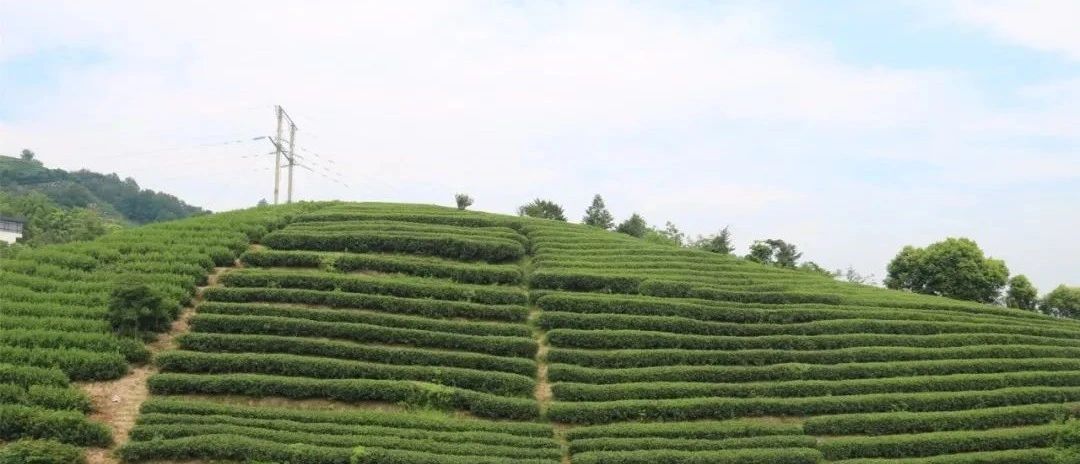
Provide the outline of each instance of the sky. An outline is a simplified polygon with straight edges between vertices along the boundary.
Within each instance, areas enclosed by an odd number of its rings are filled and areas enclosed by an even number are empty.
[[[601,194],[618,219],[637,212],[658,226],[670,221],[693,236],[730,226],[741,254],[754,239],[780,238],[797,244],[806,258],[829,268],[849,268],[882,279],[888,261],[905,245],[923,246],[954,235],[974,239],[989,255],[1005,260],[1012,274],[1027,274],[1044,293],[1060,283],[1080,286],[1080,26],[1080,2],[1070,0],[722,1],[202,1],[106,1],[0,0],[0,155],[31,148],[47,166],[113,172],[212,210],[235,209],[273,198],[273,159],[266,136],[275,132],[274,105],[281,104],[298,125],[294,198],[419,202],[452,205],[454,193],[465,192],[477,199],[473,209],[508,213],[537,196],[557,201],[577,221],[595,193]]]

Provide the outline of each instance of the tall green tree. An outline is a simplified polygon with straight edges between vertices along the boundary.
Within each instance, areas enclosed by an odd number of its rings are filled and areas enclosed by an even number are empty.
[[[1080,287],[1069,287],[1062,284],[1046,295],[1040,303],[1040,310],[1044,313],[1060,317],[1080,318]]]
[[[622,233],[636,237],[641,238],[645,236],[649,229],[648,225],[644,218],[634,212],[633,215],[621,223],[617,226],[616,231]]]
[[[559,205],[551,201],[538,198],[527,204],[519,207],[518,212],[519,216],[524,216],[562,221],[566,222],[566,219],[563,208]]]
[[[998,299],[1002,288],[1006,285],[1009,272],[1003,261],[987,257],[974,241],[964,238],[949,238],[922,248],[905,246],[888,265],[885,284],[888,288],[909,290],[913,292],[986,303],[992,303]]]
[[[474,201],[469,195],[463,193],[459,193],[455,195],[455,202],[458,210],[465,210],[469,207],[473,205]]]
[[[582,220],[583,224],[608,230],[614,227],[614,217],[607,209],[602,197],[597,193],[593,199],[591,205],[586,209],[585,214]]]
[[[667,221],[663,229],[655,227],[648,227],[643,238],[652,242],[675,246],[683,246],[686,240],[686,235],[678,229],[676,225],[669,221]]]
[[[1009,279],[1008,284],[1008,289],[1006,294],[1005,303],[1007,307],[1028,310],[1036,310],[1039,302],[1037,290],[1026,276],[1022,275],[1017,275]]]
[[[757,240],[750,246],[750,253],[745,257],[751,261],[787,268],[796,268],[798,260],[802,257],[802,253],[798,251],[796,246],[780,239]]]
[[[731,242],[731,234],[727,225],[716,234],[708,236],[700,236],[689,244],[690,247],[724,255],[729,255],[734,251],[734,247]]]

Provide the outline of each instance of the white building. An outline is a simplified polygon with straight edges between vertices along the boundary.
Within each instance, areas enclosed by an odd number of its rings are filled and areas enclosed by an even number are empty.
[[[0,242],[13,243],[23,236],[24,221],[12,218],[0,216]]]

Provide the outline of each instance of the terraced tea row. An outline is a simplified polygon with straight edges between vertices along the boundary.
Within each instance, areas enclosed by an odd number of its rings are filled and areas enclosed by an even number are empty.
[[[265,211],[239,212],[116,232],[90,242],[30,249],[18,249],[0,261],[0,441],[11,442],[26,439],[47,439],[78,446],[108,447],[113,441],[109,427],[88,420],[86,414],[93,412],[92,400],[71,382],[117,379],[129,371],[129,363],[146,363],[150,355],[141,340],[116,336],[108,318],[110,296],[119,285],[144,283],[166,299],[162,304],[175,314],[191,300],[196,286],[202,284],[213,266],[228,265],[248,247],[249,242],[282,225],[303,206]],[[16,450],[36,450],[66,457],[81,455],[75,448],[53,443],[20,443],[9,445]]]

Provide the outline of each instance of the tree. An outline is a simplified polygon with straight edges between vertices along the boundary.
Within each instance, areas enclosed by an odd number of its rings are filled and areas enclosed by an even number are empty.
[[[24,161],[33,161],[35,157],[35,153],[31,150],[27,149],[23,149],[20,154],[20,159]]]
[[[763,241],[759,240],[754,242],[750,248],[750,253],[745,257],[750,261],[782,267],[789,268],[796,268],[798,259],[802,257],[802,253],[797,251],[797,247],[782,240],[778,239],[768,239]]]
[[[686,239],[685,234],[678,229],[672,222],[667,221],[663,230],[655,227],[648,227],[643,238],[650,242],[682,247]]]
[[[782,240],[776,239],[765,240],[767,244],[775,250],[774,260],[776,265],[780,267],[795,268],[798,260],[802,257],[802,253],[797,251],[797,247]]]
[[[726,226],[716,234],[709,236],[698,236],[698,238],[689,244],[690,247],[724,255],[729,255],[735,250],[731,243],[730,227]]]
[[[822,275],[826,277],[833,278],[838,275],[828,270],[823,267],[812,261],[808,261],[801,264],[797,267],[799,270],[816,273]]]
[[[634,212],[632,216],[621,223],[617,226],[616,231],[617,232],[623,233],[634,237],[641,238],[645,236],[649,229],[647,222],[641,216]]]
[[[124,283],[114,288],[110,296],[108,314],[108,319],[114,331],[121,336],[138,336],[145,332],[160,332],[168,329],[171,319],[169,310],[162,296],[149,285],[138,283]]]
[[[869,274],[865,275],[856,271],[853,267],[850,266],[845,270],[838,269],[832,274],[840,279],[850,283],[854,283],[864,285],[875,285],[875,278],[874,274]]]
[[[1080,318],[1080,287],[1069,287],[1062,284],[1046,295],[1040,303],[1040,310],[1044,313],[1060,317]]]
[[[988,303],[996,301],[1008,278],[1008,270],[1003,261],[987,257],[974,241],[964,238],[948,238],[943,241],[932,244],[924,249],[911,246],[904,247],[888,265],[885,286],[891,289],[905,289],[917,293],[935,295],[958,299]]]
[[[1008,288],[1005,300],[1006,307],[1035,311],[1039,303],[1037,290],[1026,276],[1022,275],[1018,275],[1008,279]]]
[[[749,253],[745,258],[751,261],[762,264],[772,264],[773,251],[772,247],[761,241],[755,241],[751,244]]]
[[[455,200],[457,209],[461,210],[465,210],[469,207],[473,205],[474,201],[469,195],[463,193],[455,194]]]
[[[608,230],[614,227],[614,217],[606,208],[604,201],[600,195],[596,194],[593,199],[591,205],[586,209],[585,214],[582,220],[583,224]]]
[[[268,206],[268,203],[266,199],[264,198],[263,198],[258,201],[256,206],[259,207],[264,207]]]
[[[559,205],[551,201],[538,198],[527,204],[519,207],[518,212],[519,216],[527,216],[536,218],[549,219],[561,221],[566,221],[563,208]]]

